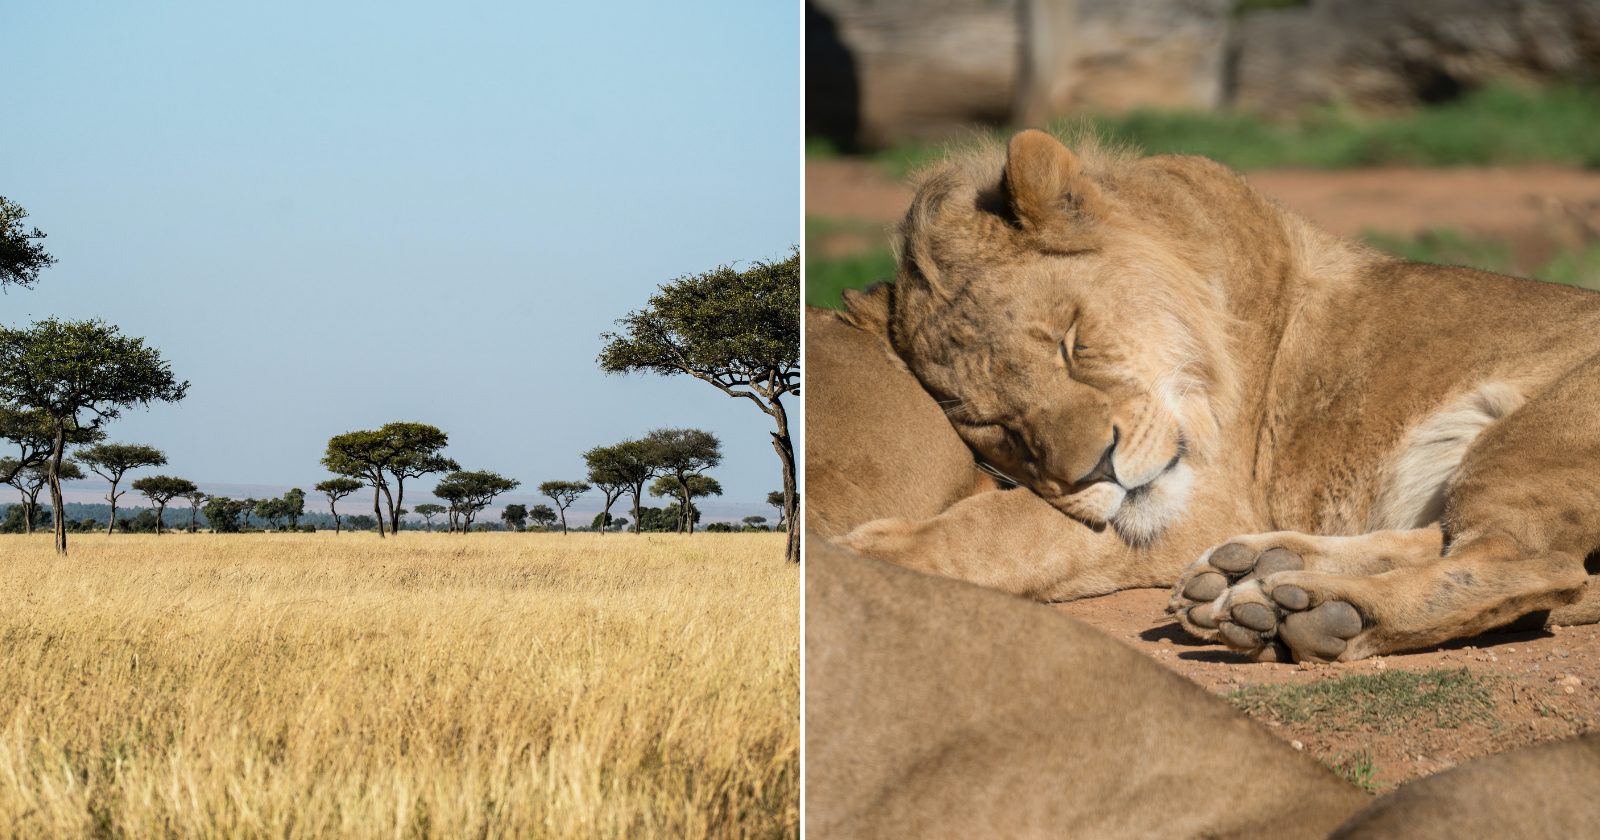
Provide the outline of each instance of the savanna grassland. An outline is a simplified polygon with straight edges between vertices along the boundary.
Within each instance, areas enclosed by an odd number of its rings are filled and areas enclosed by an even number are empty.
[[[58,560],[48,537],[0,537],[0,825],[13,836],[408,837],[779,837],[797,834],[799,767],[799,571],[783,559],[783,534],[611,535],[405,533],[385,541],[370,533],[72,536],[71,557]]]

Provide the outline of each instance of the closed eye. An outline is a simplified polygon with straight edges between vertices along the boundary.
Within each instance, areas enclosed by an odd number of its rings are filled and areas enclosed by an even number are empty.
[[[1078,327],[1075,321],[1058,344],[1060,356],[1066,366],[1071,367],[1076,361],[1076,356],[1087,348],[1077,341]]]

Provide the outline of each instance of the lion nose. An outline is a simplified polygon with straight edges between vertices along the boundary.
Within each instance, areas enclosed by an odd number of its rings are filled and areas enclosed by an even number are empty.
[[[1103,452],[1095,466],[1075,483],[1082,485],[1086,485],[1099,482],[1108,482],[1117,483],[1113,459],[1115,449],[1120,438],[1120,430],[1113,425],[1112,441]]]

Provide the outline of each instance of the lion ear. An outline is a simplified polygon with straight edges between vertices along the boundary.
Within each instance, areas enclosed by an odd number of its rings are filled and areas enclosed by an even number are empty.
[[[1009,143],[1003,184],[1012,210],[1023,230],[1032,236],[1037,247],[1051,252],[1069,252],[1095,248],[1097,222],[1103,210],[1103,201],[1099,188],[1083,170],[1082,162],[1060,142],[1048,133],[1031,129],[1017,133]]]

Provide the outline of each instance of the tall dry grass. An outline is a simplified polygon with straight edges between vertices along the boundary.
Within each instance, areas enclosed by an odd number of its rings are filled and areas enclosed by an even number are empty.
[[[782,535],[407,534],[381,542],[374,534],[74,536],[70,559],[56,559],[48,538],[0,537],[0,823],[16,836],[389,837],[652,837],[794,836],[798,817],[798,570],[782,561]]]

